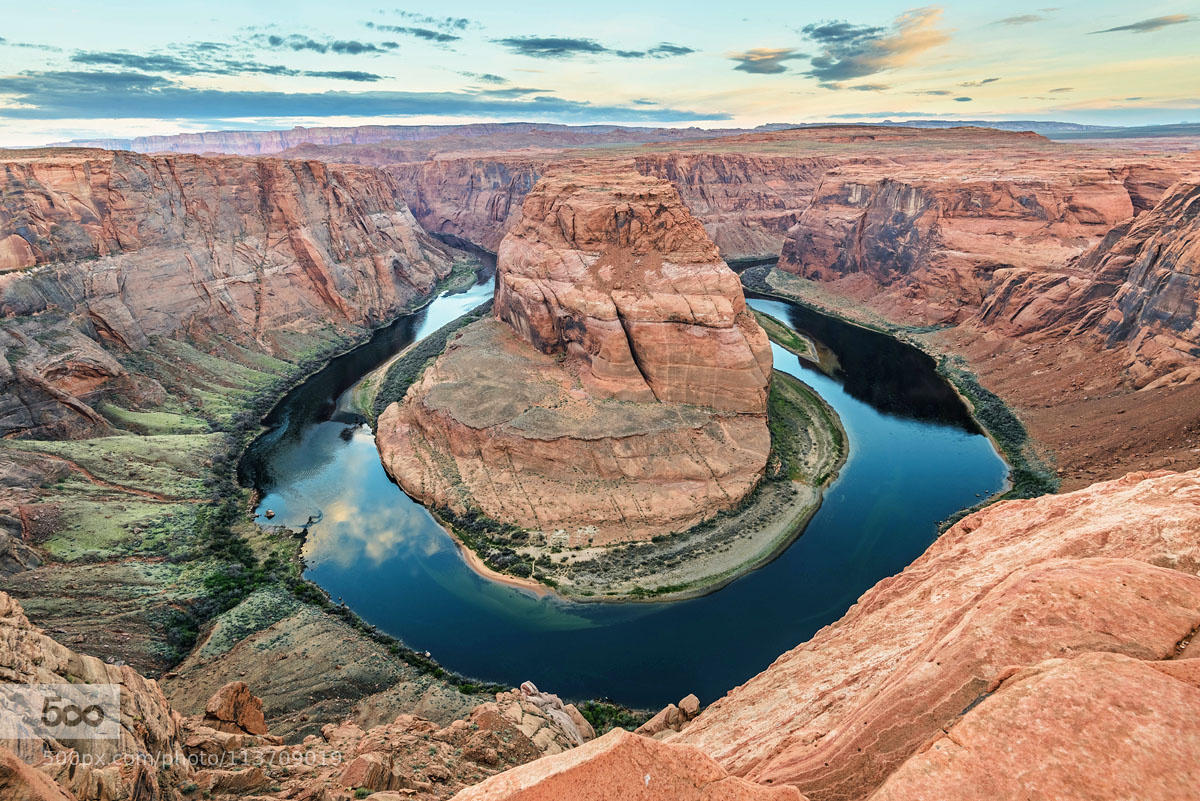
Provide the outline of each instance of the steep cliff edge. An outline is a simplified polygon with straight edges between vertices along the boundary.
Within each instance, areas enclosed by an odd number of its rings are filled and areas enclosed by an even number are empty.
[[[522,220],[500,245],[494,319],[467,327],[407,393],[380,416],[377,437],[385,466],[402,487],[425,503],[463,516],[474,511],[575,547],[639,539],[684,529],[738,502],[759,482],[771,448],[765,410],[771,358],[766,336],[750,314],[736,278],[668,182],[620,172],[574,173],[543,179],[525,201]]]
[[[0,227],[6,270],[0,274],[0,566],[5,590],[20,598],[30,618],[104,659],[120,660],[149,675],[161,675],[183,659],[206,623],[226,611],[242,622],[219,650],[239,659],[238,640],[278,622],[283,633],[253,655],[251,671],[264,668],[270,648],[290,648],[289,626],[314,642],[331,641],[311,662],[296,659],[292,679],[264,688],[269,709],[289,712],[287,725],[298,729],[317,704],[374,696],[377,709],[418,708],[437,718],[470,701],[468,696],[404,663],[384,660],[389,649],[358,634],[350,625],[291,595],[301,569],[296,540],[260,530],[246,519],[250,493],[235,485],[235,461],[260,419],[292,382],[387,321],[424,301],[443,275],[465,273],[466,256],[435,241],[414,222],[389,175],[373,169],[270,159],[151,156],[83,150],[43,150],[0,153]],[[209,661],[195,670],[196,684],[210,680],[217,663]],[[333,653],[357,669],[334,672]],[[309,677],[318,677],[322,693],[309,693]]]
[[[1019,763],[1028,788],[1063,788],[1064,798],[1084,798],[1097,786],[1137,786],[1142,797],[1166,798],[1197,778],[1191,754],[1200,742],[1200,729],[1174,707],[1200,708],[1200,684],[1187,646],[1200,622],[1200,470],[1182,474],[1135,474],[1070,494],[995,504],[960,521],[903,572],[876,585],[844,617],[711,706],[672,740],[697,746],[735,774],[762,783],[795,785],[812,799],[857,799],[878,790],[884,798],[926,797],[947,787],[995,788],[1005,798],[1018,779],[1002,765]],[[1124,725],[1135,725],[1163,750],[1124,738]]]
[[[428,292],[453,267],[454,255],[420,229],[401,200],[395,180],[371,168],[330,167],[322,163],[185,156],[150,157],[127,153],[75,150],[4,153],[0,168],[0,336],[7,358],[0,361],[4,401],[0,409],[0,433],[76,433],[102,428],[102,421],[88,411],[88,399],[110,386],[153,398],[162,389],[134,380],[111,355],[143,350],[157,337],[204,339],[222,337],[267,354],[288,356],[288,336],[322,330],[362,330],[385,321]]]

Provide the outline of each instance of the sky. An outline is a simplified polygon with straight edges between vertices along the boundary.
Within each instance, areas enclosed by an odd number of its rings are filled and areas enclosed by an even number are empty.
[[[121,137],[220,129],[286,128],[294,125],[413,124],[508,120],[745,128],[761,124],[925,118],[1058,120],[1093,124],[1140,125],[1200,121],[1200,0],[1130,3],[1104,0],[1049,6],[960,2],[923,6],[877,0],[815,3],[767,0],[719,3],[702,0],[611,0],[586,4],[541,0],[505,3],[446,0],[392,6],[377,0],[325,0],[69,2],[0,0],[0,145],[29,145],[76,138]]]

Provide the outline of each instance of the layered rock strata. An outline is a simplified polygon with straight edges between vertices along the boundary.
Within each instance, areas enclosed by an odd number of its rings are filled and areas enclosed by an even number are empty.
[[[210,339],[220,335],[265,353],[286,354],[288,335],[341,327],[360,331],[390,318],[427,292],[450,271],[455,257],[420,229],[404,204],[394,180],[379,170],[304,162],[185,156],[154,157],[94,150],[7,152],[0,159],[0,348],[0,433],[76,434],[104,429],[88,402],[109,388],[147,401],[161,400],[161,388],[134,379],[112,355],[145,349],[158,337]]]
[[[1113,228],[1099,245],[1058,272],[1011,269],[996,272],[996,282],[978,316],[978,324],[1016,336],[1027,335],[1036,340],[1062,338],[1087,333],[1099,336],[1108,347],[1125,351],[1129,372],[1136,386],[1159,386],[1200,380],[1200,318],[1196,312],[1200,303],[1200,183],[1183,182],[1173,187],[1152,210]]]
[[[737,278],[721,260],[699,222],[685,210],[671,184],[619,171],[545,178],[526,200],[522,222],[506,237],[499,254],[494,319],[466,328],[399,402],[380,416],[377,437],[385,466],[402,487],[427,504],[463,514],[476,509],[493,518],[581,544],[640,539],[685,528],[737,503],[757,484],[771,448],[765,413],[771,358],[766,336],[748,311]]]

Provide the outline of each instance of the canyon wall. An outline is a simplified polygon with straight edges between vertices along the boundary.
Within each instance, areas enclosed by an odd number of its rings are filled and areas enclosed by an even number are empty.
[[[514,156],[442,159],[391,165],[387,169],[395,176],[414,215],[425,229],[436,234],[453,236],[494,252],[506,233],[520,217],[522,204],[546,166],[545,160]]]
[[[1061,270],[1039,271],[1013,269],[997,272],[996,284],[977,316],[979,324],[1014,335],[1040,340],[1090,333],[1099,336],[1107,346],[1125,352],[1131,378],[1137,386],[1163,386],[1175,383],[1188,383],[1200,378],[1200,322],[1197,315],[1200,293],[1200,183],[1183,182],[1171,188],[1152,210],[1116,227],[1093,249]]]
[[[4,402],[0,406],[0,433],[67,431],[101,424],[87,410],[87,398],[110,385],[152,398],[158,390],[144,381],[138,391],[125,368],[112,356],[142,350],[160,337],[229,338],[240,345],[271,354],[286,354],[290,336],[320,330],[362,330],[386,321],[430,291],[453,267],[454,255],[420,228],[400,199],[395,179],[373,168],[331,166],[318,162],[138,155],[78,150],[8,154],[0,163],[0,343],[8,358],[0,360]]]
[[[381,143],[411,143],[435,140],[473,140],[484,143],[500,142],[489,147],[560,147],[615,143],[670,141],[721,137],[730,134],[730,130],[635,127],[610,125],[569,125],[545,123],[497,122],[456,125],[385,125],[297,127],[288,130],[218,131],[148,136],[120,139],[76,140],[51,146],[91,147],[147,153],[180,153],[246,155],[271,155],[302,146],[333,148],[364,146],[368,147]]]
[[[737,503],[759,482],[770,448],[765,408],[771,356],[766,336],[749,313],[737,279],[668,182],[618,170],[544,177],[525,200],[522,218],[500,245],[494,319],[472,324],[456,337],[399,402],[391,404],[379,418],[377,437],[385,467],[405,490],[425,503],[461,514],[474,510],[576,545],[605,544],[682,530]]]
[[[783,246],[786,232],[798,221],[822,175],[841,160],[831,156],[793,157],[734,152],[730,153],[667,153],[634,157],[634,165],[641,174],[668,179],[675,185],[689,210],[698,217],[726,259],[763,259],[777,256]]]
[[[725,259],[758,259],[778,256],[788,230],[799,218],[822,172],[837,159],[780,157],[733,153],[663,153],[614,159],[599,154],[585,162],[549,154],[531,155],[501,153],[483,156],[438,158],[387,166],[404,188],[407,202],[422,225],[432,232],[451,235],[493,251],[519,218],[521,205],[543,172],[608,161],[646,175],[671,181],[693,215],[700,220]]]
[[[945,163],[891,169],[856,165],[832,169],[821,178],[808,207],[787,235],[779,267],[814,280],[839,283],[851,294],[869,299],[884,312],[931,322],[962,322],[984,303],[997,269],[1040,271],[1066,264],[1100,241],[1113,228],[1153,204],[1179,173],[1165,167],[1131,166],[1117,169],[1083,164],[1055,165],[1032,159],[977,170],[981,165]]]

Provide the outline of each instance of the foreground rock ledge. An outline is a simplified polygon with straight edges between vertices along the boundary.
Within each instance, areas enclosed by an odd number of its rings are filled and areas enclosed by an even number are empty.
[[[1138,473],[1068,494],[995,504],[960,521],[899,575],[881,581],[839,620],[712,705],[669,741],[697,746],[733,773],[761,783],[794,785],[815,801],[864,798],[883,787],[887,798],[1027,797],[1070,798],[1127,797],[1118,788],[1138,786],[1138,798],[1177,798],[1177,788],[1200,783],[1200,728],[1192,711],[1200,701],[1194,638],[1200,616],[1200,472]],[[964,796],[942,792],[953,785],[973,791]],[[1004,765],[1022,765],[1019,775],[1006,775]],[[1140,732],[1128,748],[1124,742],[1130,731]],[[1081,686],[1068,692],[1072,675]]]
[[[560,755],[543,758],[493,777],[456,795],[454,801],[625,801],[804,801],[798,790],[790,787],[768,787],[731,776],[712,759],[692,747],[666,744],[615,728],[599,739]]]
[[[558,545],[583,546],[645,539],[687,528],[741,502],[761,478],[771,449],[766,414],[771,355],[766,335],[749,312],[737,278],[669,182],[621,172],[597,172],[544,178],[526,200],[523,219],[500,244],[494,320],[481,321],[465,329],[398,404],[390,405],[379,418],[377,438],[385,467],[406,491],[428,505],[465,515],[480,514],[533,531]]]

